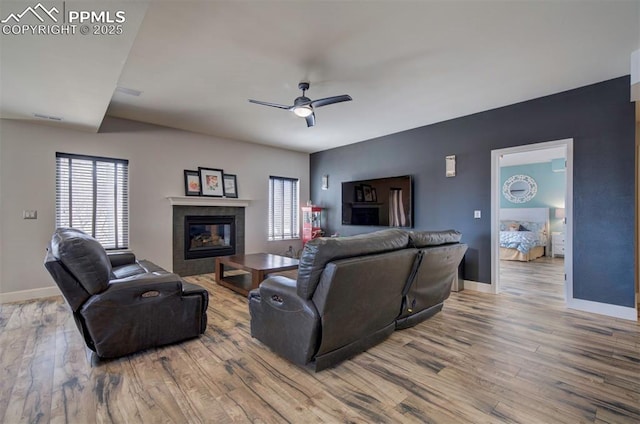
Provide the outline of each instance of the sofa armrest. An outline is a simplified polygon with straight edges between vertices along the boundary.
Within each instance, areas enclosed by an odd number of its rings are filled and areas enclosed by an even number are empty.
[[[114,268],[126,265],[133,264],[136,262],[136,258],[133,252],[107,252],[107,256],[113,268]]]
[[[320,317],[313,302],[299,297],[297,293],[296,281],[283,276],[271,276],[262,282],[259,288],[251,291],[249,295],[249,307],[251,315],[251,335],[259,340],[280,355],[299,365],[305,365],[312,360],[319,344],[320,326]]]
[[[113,302],[120,306],[143,301],[150,301],[156,298],[177,295],[181,295],[182,291],[182,280],[177,274],[160,274],[148,273],[146,274],[139,274],[125,278],[111,280],[107,289],[102,292],[97,294],[90,298],[84,306],[86,308],[95,303],[108,301]]]
[[[204,288],[196,284],[189,283],[183,280],[182,285],[182,293],[183,299],[187,300],[190,298],[200,298],[202,306],[201,329],[202,334],[206,329],[207,321],[207,317],[206,312],[208,307],[209,299],[209,292]]]
[[[297,294],[297,290],[296,281],[287,277],[275,275],[268,278],[263,281],[258,289],[251,292],[250,297],[257,297],[261,298],[276,310],[287,312],[296,312],[304,309],[310,305],[316,310],[311,301],[300,298]]]
[[[182,282],[182,287],[183,295],[189,296],[190,295],[201,295],[204,293],[208,294],[208,291],[204,288],[196,284],[189,283],[185,281]]]

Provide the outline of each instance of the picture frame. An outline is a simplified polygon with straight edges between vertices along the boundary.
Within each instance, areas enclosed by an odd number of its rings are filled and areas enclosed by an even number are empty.
[[[224,196],[230,198],[238,198],[237,185],[237,176],[234,174],[223,174],[224,190]]]
[[[200,179],[200,196],[217,197],[224,197],[223,169],[198,167]]]
[[[377,202],[377,195],[376,188],[372,187],[371,190],[372,203],[373,202]]]
[[[322,182],[321,189],[324,190],[328,190],[329,186],[329,176],[330,175],[326,174],[322,176]]]
[[[185,195],[186,196],[200,196],[200,186],[201,188],[200,180],[199,171],[195,170],[184,170]]]
[[[372,187],[368,185],[362,185],[362,188],[365,202],[371,202],[373,201],[372,192]]]
[[[361,186],[355,186],[354,191],[355,189],[355,202],[363,202],[364,200],[364,196],[363,191]]]

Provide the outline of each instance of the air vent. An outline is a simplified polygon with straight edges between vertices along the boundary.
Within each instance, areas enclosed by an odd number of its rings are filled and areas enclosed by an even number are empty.
[[[63,121],[63,118],[61,117],[47,115],[36,113],[34,113],[33,116],[40,119],[44,119],[54,121]]]
[[[141,91],[129,88],[118,86],[115,91],[119,93],[139,97],[142,93]]]

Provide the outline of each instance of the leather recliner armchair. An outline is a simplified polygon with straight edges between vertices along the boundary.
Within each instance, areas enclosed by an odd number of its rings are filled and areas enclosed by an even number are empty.
[[[108,254],[97,240],[79,230],[70,228],[58,228],[53,235],[45,260],[45,266],[55,281],[72,311],[76,324],[88,347],[102,358],[119,357],[145,349],[196,337],[205,331],[207,322],[208,291],[198,286],[184,282],[178,275],[170,273],[148,261],[136,259],[134,254],[130,252]]]

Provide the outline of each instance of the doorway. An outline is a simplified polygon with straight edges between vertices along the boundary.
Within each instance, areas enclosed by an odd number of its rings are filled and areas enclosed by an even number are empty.
[[[498,294],[501,290],[500,273],[501,267],[501,252],[504,257],[512,251],[520,262],[530,260],[528,251],[524,256],[514,247],[519,245],[514,243],[512,250],[500,249],[500,233],[509,230],[517,231],[518,227],[506,229],[500,227],[508,224],[515,226],[511,221],[501,219],[501,209],[503,215],[514,212],[516,217],[524,216],[524,220],[528,219],[527,214],[531,213],[539,218],[531,218],[532,225],[538,229],[537,223],[545,220],[538,217],[546,215],[546,236],[538,245],[545,245],[531,251],[532,259],[542,254],[540,262],[548,261],[561,252],[564,256],[564,272],[560,272],[560,277],[564,276],[564,304],[573,296],[572,260],[573,172],[573,139],[567,139],[494,150],[492,151],[491,228],[492,258],[491,280],[492,292]],[[546,205],[533,201],[538,193],[538,186],[534,178],[523,171],[512,176],[501,175],[501,166],[511,164],[515,170],[518,163],[530,162],[545,160],[559,159],[562,154],[564,158],[561,171],[565,177],[564,195],[561,200],[555,199]],[[527,208],[529,202],[534,206],[544,206],[536,208]],[[552,241],[555,237],[556,249],[554,253]],[[511,201],[513,208],[503,207]],[[530,230],[519,224],[521,231]],[[564,246],[559,243],[563,238]]]

